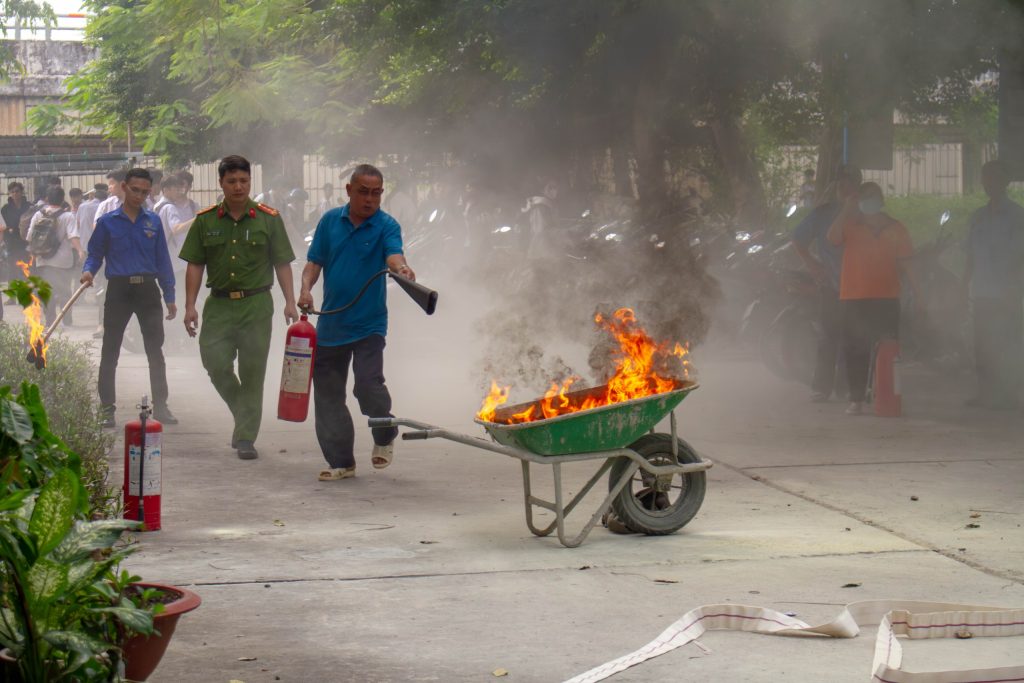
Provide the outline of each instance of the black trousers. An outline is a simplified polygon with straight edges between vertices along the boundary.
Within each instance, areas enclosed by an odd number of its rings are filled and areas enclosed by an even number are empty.
[[[339,346],[317,346],[313,374],[316,434],[325,459],[331,468],[346,468],[355,466],[354,449],[354,426],[350,412],[345,402],[348,368],[351,363],[354,376],[354,393],[362,414],[368,417],[391,417],[391,398],[386,386],[383,371],[384,336],[372,335],[350,344]],[[398,428],[372,429],[374,442],[378,445],[389,445],[398,435]]]
[[[1024,317],[1021,300],[1018,296],[1004,299],[980,298],[974,300],[973,307],[976,365],[980,397],[988,402],[1012,405],[1018,401],[1021,356],[1024,351]]]
[[[126,278],[115,278],[108,281],[103,313],[104,331],[99,372],[98,388],[101,404],[111,410],[116,402],[115,376],[125,329],[133,314],[138,319],[148,362],[153,405],[158,406],[166,405],[168,397],[165,360],[162,351],[164,339],[162,294],[155,280],[149,279],[139,284],[130,284]]]
[[[885,339],[898,339],[900,308],[899,299],[856,299],[842,301],[843,327],[843,342],[851,402],[863,402],[865,398],[873,349],[878,342]]]
[[[815,368],[812,383],[812,392],[830,397],[836,388],[837,368],[842,342],[842,310],[838,293],[830,287],[820,288],[819,317],[821,332],[818,342]]]

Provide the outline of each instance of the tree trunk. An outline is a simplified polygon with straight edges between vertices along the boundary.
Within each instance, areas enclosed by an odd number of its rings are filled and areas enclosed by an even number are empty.
[[[722,114],[710,120],[709,125],[715,147],[732,195],[736,222],[742,225],[757,228],[764,226],[768,215],[767,205],[759,173],[737,116]]]

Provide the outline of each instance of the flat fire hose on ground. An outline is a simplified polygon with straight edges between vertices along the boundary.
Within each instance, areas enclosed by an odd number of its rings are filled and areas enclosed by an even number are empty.
[[[1024,635],[1024,608],[1006,608],[918,601],[874,600],[850,603],[830,622],[815,627],[780,612],[759,607],[733,604],[704,605],[686,613],[651,642],[637,650],[569,679],[566,683],[596,683],[626,669],[692,642],[708,630],[728,630],[792,636],[822,636],[836,638],[852,638],[858,635],[861,626],[878,625],[871,681],[875,683],[1006,683],[1024,680],[1024,665],[984,669],[916,673],[901,670],[902,648],[896,636],[905,636],[911,639],[986,637]]]

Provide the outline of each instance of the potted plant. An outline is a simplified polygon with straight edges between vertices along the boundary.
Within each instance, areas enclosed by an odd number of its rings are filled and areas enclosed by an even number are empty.
[[[129,585],[126,594],[135,605],[141,608],[154,610],[154,631],[149,634],[141,632],[129,636],[122,644],[123,654],[126,663],[125,676],[132,681],[145,681],[157,667],[163,656],[174,632],[180,616],[197,608],[202,603],[199,595],[185,588],[148,582],[135,581]]]
[[[118,680],[125,670],[124,651],[135,635],[155,635],[154,615],[166,615],[159,639],[161,656],[179,615],[198,606],[198,595],[186,605],[165,609],[155,589],[138,583],[139,578],[114,569],[132,551],[119,542],[124,531],[138,528],[140,523],[121,519],[95,520],[80,474],[80,459],[50,432],[37,386],[25,383],[16,397],[8,387],[0,387],[0,643],[1,677],[31,683],[57,680],[92,681]],[[191,592],[169,587],[175,596]]]

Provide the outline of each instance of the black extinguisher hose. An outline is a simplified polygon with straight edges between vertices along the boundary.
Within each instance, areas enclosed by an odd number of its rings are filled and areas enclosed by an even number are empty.
[[[324,311],[309,309],[304,312],[308,314],[319,315],[332,315],[341,313],[349,309],[357,303],[377,278],[388,274],[429,316],[435,311],[438,297],[437,292],[387,269],[383,269],[370,277],[351,301],[341,307]]]

